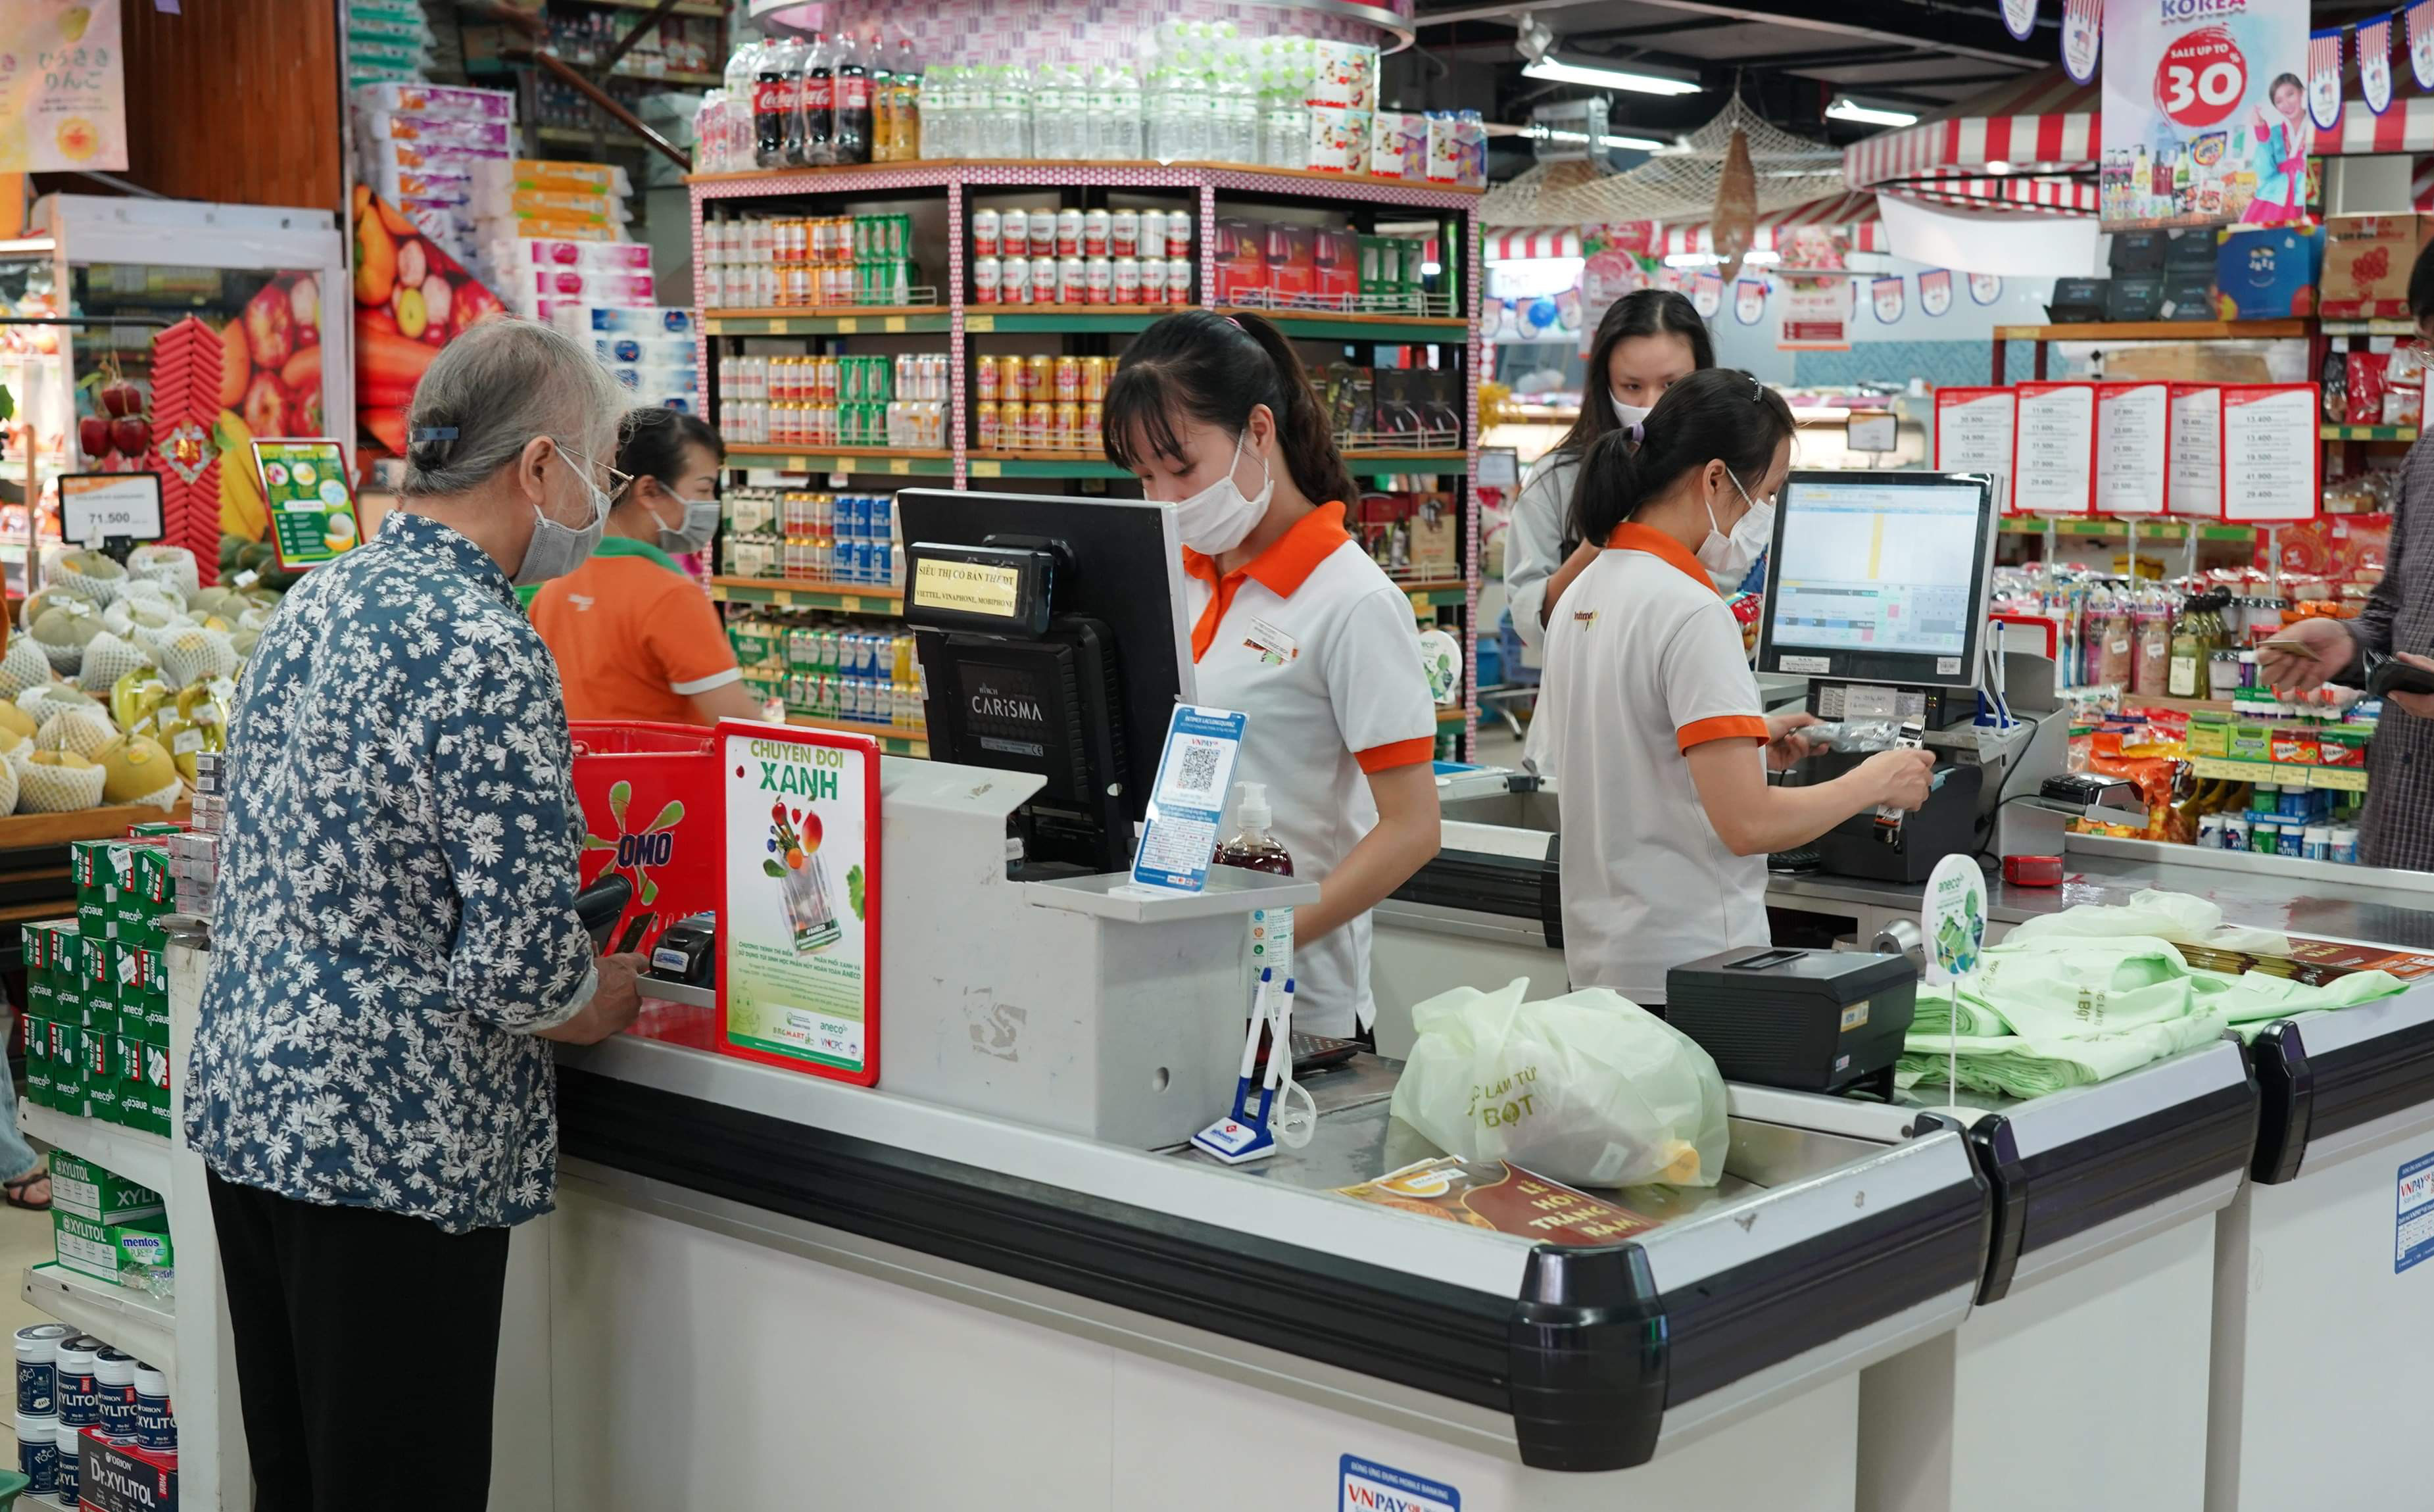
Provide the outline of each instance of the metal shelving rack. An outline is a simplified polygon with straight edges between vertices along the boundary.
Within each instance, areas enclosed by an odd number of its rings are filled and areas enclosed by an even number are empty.
[[[944,303],[909,307],[701,308],[698,366],[713,380],[721,342],[754,336],[839,337],[944,334],[949,354],[948,446],[941,451],[730,446],[730,466],[842,476],[872,488],[899,479],[940,479],[958,490],[1012,479],[1123,480],[1124,474],[1094,454],[977,451],[968,439],[970,336],[986,335],[1124,335],[1144,329],[1171,309],[981,306],[967,300],[967,195],[979,189],[1179,191],[1197,201],[1199,303],[1214,305],[1215,271],[1209,258],[1221,199],[1328,204],[1360,210],[1399,208],[1440,213],[1452,233],[1442,241],[1448,293],[1409,312],[1288,307],[1259,310],[1296,340],[1375,346],[1434,345],[1458,350],[1464,372],[1464,429],[1451,446],[1347,451],[1345,457],[1355,476],[1460,476],[1462,577],[1459,581],[1406,584],[1417,617],[1459,606],[1466,659],[1461,705],[1441,713],[1440,730],[1459,729],[1466,754],[1475,741],[1480,560],[1478,483],[1480,342],[1476,323],[1482,279],[1478,191],[1372,178],[1223,163],[929,160],[911,163],[690,175],[697,304],[708,259],[702,232],[705,216],[780,202],[804,214],[839,213],[850,202],[931,192],[945,198],[947,234]],[[711,591],[724,602],[814,608],[888,618],[900,612],[900,594],[880,586],[724,578]],[[898,730],[887,732],[889,748],[927,744]]]

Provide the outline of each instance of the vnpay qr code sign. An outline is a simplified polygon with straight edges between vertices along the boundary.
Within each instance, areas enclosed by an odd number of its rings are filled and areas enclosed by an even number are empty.
[[[1206,885],[1208,865],[1247,719],[1243,713],[1186,705],[1176,707],[1171,722],[1132,874],[1135,885],[1196,892]]]
[[[2394,1274],[2404,1273],[2434,1256],[2434,1154],[2426,1154],[2399,1166],[2396,1181]]]
[[[1346,1453],[1341,1457],[1339,1512],[1460,1512],[1459,1491],[1433,1481],[1367,1461]]]
[[[1222,765],[1228,752],[1226,743],[1202,737],[1190,737],[1178,743],[1176,765],[1161,801],[1187,804],[1197,807],[1223,806],[1216,789]]]

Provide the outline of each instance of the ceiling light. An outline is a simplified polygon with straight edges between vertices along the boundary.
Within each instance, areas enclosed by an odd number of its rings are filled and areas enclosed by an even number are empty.
[[[1667,255],[1664,259],[1665,266],[1676,268],[1702,268],[1717,266],[1722,260],[1711,253],[1675,253]]]
[[[1670,145],[1658,140],[1639,137],[1607,134],[1601,137],[1601,143],[1605,148],[1654,152],[1663,150]],[[1530,134],[1547,141],[1568,143],[1582,143],[1586,141],[1586,132],[1534,128]]]
[[[2003,160],[1990,160],[1983,166],[1987,173],[1995,175],[2009,174],[2013,169],[2013,164]]]
[[[1827,118],[1856,123],[1890,127],[1905,127],[1916,124],[1920,116],[1913,112],[1862,106],[1847,97],[1835,99],[1825,113]]]
[[[1553,82],[1559,82],[1663,95],[1677,95],[1699,93],[1702,87],[1694,81],[1571,63],[1549,58],[1529,63],[1522,71],[1525,77]]]
[[[1524,13],[1517,24],[1516,43],[1517,50],[1527,60],[1534,62],[1543,60],[1554,44],[1555,37],[1551,30],[1531,14]]]
[[[1776,251],[1762,249],[1752,249],[1744,253],[1742,260],[1746,266],[1770,266],[1781,263],[1781,255]]]

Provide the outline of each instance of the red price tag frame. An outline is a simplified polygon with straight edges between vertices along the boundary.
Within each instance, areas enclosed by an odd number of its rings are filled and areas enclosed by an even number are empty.
[[[2311,383],[2272,385],[2221,385],[2221,466],[2220,496],[2223,521],[2267,527],[2308,522],[2322,516],[2323,449],[2319,438],[2322,397],[2320,385]],[[2309,479],[2305,493],[2308,510],[2305,514],[2263,516],[2234,513],[2228,485],[2229,438],[2234,410],[2271,397],[2301,392],[2309,399],[2304,415],[2306,437],[2305,454],[2309,459]]]
[[[2014,437],[2014,455],[2013,487],[2015,515],[2036,518],[2065,518],[2093,515],[2098,457],[2095,384],[2091,382],[2057,381],[2053,382],[2025,382],[2013,387],[2021,410],[2033,400],[2067,391],[2085,390],[2088,394],[2088,407],[2086,492],[2078,508],[2031,510],[2017,507],[2024,474],[2022,434],[2025,426],[2016,409]]]

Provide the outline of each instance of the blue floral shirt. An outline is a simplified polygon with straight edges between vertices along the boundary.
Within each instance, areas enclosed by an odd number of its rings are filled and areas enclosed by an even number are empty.
[[[188,1141],[223,1178],[317,1204],[361,1206],[428,1218],[452,1232],[515,1224],[552,1208],[557,1135],[551,1046],[533,1035],[576,1013],[597,987],[592,949],[574,912],[583,825],[572,786],[570,739],[556,666],[494,560],[460,534],[425,517],[396,511],[366,545],[305,577],[264,631],[240,684],[230,730],[231,780],[210,959],[185,1087]]]

